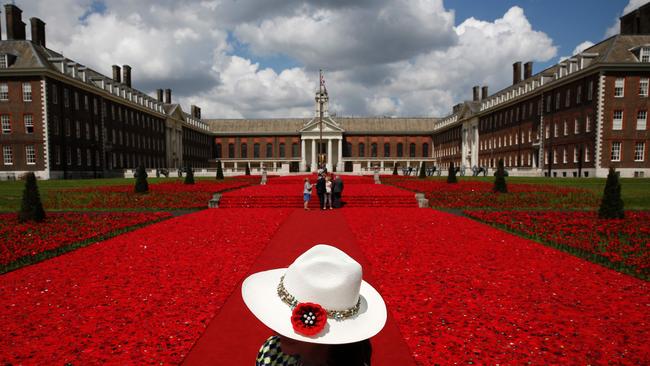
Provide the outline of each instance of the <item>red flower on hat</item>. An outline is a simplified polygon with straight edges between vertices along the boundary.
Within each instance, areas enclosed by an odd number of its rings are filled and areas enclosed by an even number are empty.
[[[327,319],[327,312],[319,304],[311,303],[299,303],[292,312],[291,321],[294,331],[299,334],[307,336],[312,336],[321,332],[325,326]]]

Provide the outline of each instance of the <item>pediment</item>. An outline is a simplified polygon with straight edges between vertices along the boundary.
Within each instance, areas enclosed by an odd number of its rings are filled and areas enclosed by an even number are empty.
[[[322,132],[332,132],[341,133],[345,131],[339,126],[339,124],[329,117],[323,117],[322,124]],[[306,123],[304,127],[299,131],[302,133],[320,133],[320,127],[319,118],[314,118]]]

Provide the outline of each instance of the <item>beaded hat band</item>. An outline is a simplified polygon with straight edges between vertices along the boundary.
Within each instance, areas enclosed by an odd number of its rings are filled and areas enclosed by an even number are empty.
[[[355,306],[344,310],[329,310],[325,309],[328,318],[338,320],[344,320],[352,317],[356,315],[359,311],[361,303],[361,299],[360,296]],[[280,281],[277,287],[277,293],[281,300],[288,305],[289,305],[292,310],[297,306],[298,306],[299,302],[295,297],[288,292],[284,286],[283,279],[284,281],[284,274],[280,279]]]

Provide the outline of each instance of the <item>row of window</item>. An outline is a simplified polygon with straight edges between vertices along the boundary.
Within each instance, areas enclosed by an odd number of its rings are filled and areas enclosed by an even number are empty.
[[[554,123],[550,123],[545,126],[545,138],[548,139],[550,138],[550,134],[551,126],[553,126],[553,137],[559,137],[559,131],[561,124],[563,127],[563,136],[569,136],[569,123],[565,120],[561,123],[558,121]],[[582,130],[580,120],[575,117],[573,125],[573,134],[580,134]],[[590,116],[586,116],[585,120],[584,129],[585,134],[592,131],[591,120]]]
[[[622,151],[623,143],[619,141],[614,141],[611,145],[611,149],[610,160],[613,162],[620,162],[622,157]],[[636,162],[643,162],[645,159],[645,142],[634,142],[633,160]]]
[[[494,157],[490,158],[479,159],[479,165],[485,167],[495,168],[497,165],[499,160],[503,158],[504,167],[532,167],[534,164],[534,158],[532,153],[528,152],[520,154],[518,163],[517,159],[517,155],[507,154],[509,155],[495,155]]]
[[[30,82],[22,82],[22,98],[23,102],[32,102],[32,86]],[[9,87],[8,83],[0,83],[0,101],[9,101]]]
[[[568,108],[572,106],[572,92],[574,88],[568,88],[564,90],[564,108]],[[582,103],[582,84],[578,84],[575,88],[575,105],[578,105]],[[592,79],[587,82],[587,91],[586,100],[590,102],[593,98],[594,84]],[[562,98],[561,91],[557,90],[555,93],[555,104],[554,106],[556,111],[562,109]],[[546,98],[546,113],[551,113],[552,94],[548,94]]]
[[[479,141],[479,149],[482,150],[505,147],[511,146],[518,145],[520,140],[519,134],[515,132],[516,133],[507,134],[500,136],[492,137],[488,137],[484,138]],[[526,143],[526,135],[527,137],[527,142],[530,143],[534,140],[533,139],[537,140],[537,133],[533,133],[532,128],[526,132],[521,130],[521,144]]]
[[[622,130],[623,128],[624,114],[624,110],[614,110],[612,117],[612,130]],[[647,120],[648,114],[646,110],[638,110],[636,118],[636,130],[645,130],[647,127]]]
[[[623,98],[625,95],[625,90],[626,78],[622,77],[620,78],[616,78],[614,85],[614,98]],[[650,83],[649,78],[640,78],[638,85],[638,95],[642,97],[648,97],[649,87]]]
[[[6,114],[2,114],[0,117],[0,122],[2,134],[11,134],[13,130],[12,128],[12,124],[10,115]],[[24,132],[27,134],[34,134],[34,120],[32,114],[23,114],[23,120]]]
[[[34,145],[25,145],[25,154],[26,164],[31,165],[36,165],[36,151]],[[3,160],[3,164],[9,166],[14,164],[13,147],[11,146],[2,146]]]
[[[587,163],[591,161],[591,154],[589,146],[580,147],[579,146],[572,147],[573,163],[579,163],[582,156],[582,162]],[[553,164],[559,164],[558,159],[558,155],[560,151],[562,154],[562,164],[568,164],[569,162],[568,158],[569,148],[565,147],[556,147],[551,150]],[[549,155],[545,154],[544,160],[545,164],[549,164]],[[580,150],[581,148],[583,152],[583,155],[581,155]]]
[[[357,157],[366,157],[366,147],[365,143],[357,143]],[[378,157],[378,143],[370,143],[369,157]],[[243,142],[240,146],[240,158],[248,158],[248,144]],[[347,157],[351,156],[353,147],[352,142],[347,142],[344,147],[343,155]],[[273,143],[266,143],[266,158],[273,158],[274,154]],[[404,143],[396,143],[396,157],[404,157]],[[278,145],[278,158],[286,158],[285,142]],[[384,143],[383,148],[383,157],[391,157],[391,143]],[[260,152],[261,146],[258,142],[253,145],[253,158],[261,158]],[[300,157],[299,152],[299,147],[298,143],[292,143],[292,157],[296,158]],[[235,158],[235,144],[231,143],[228,146],[228,158]],[[429,157],[429,143],[422,143],[422,157]],[[409,157],[416,157],[416,144],[412,142],[409,146]],[[216,159],[222,158],[222,144],[216,143]]]

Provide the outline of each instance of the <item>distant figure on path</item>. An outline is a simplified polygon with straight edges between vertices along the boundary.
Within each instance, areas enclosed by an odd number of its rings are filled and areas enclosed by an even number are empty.
[[[301,255],[287,268],[279,268],[252,274],[242,283],[242,297],[249,310],[265,325],[275,332],[261,347],[256,359],[256,366],[296,366],[300,365],[341,366],[370,366],[372,353],[371,338],[381,331],[385,324],[387,316],[385,303],[380,294],[370,285],[362,279],[362,266],[343,251],[329,245],[316,245]]]
[[[325,195],[325,201],[323,206],[325,210],[326,209],[329,203],[329,209],[333,209],[332,206],[332,187],[333,185],[330,176],[326,176],[325,181],[325,188],[326,186]]]
[[[309,178],[305,178],[304,185],[303,195],[304,203],[304,208],[305,210],[309,210],[309,209],[308,205],[311,198],[312,186],[313,185],[309,182]]]
[[[337,175],[334,180],[333,185],[333,204],[334,208],[338,208],[342,207],[342,202],[341,200],[343,188],[343,182],[340,175]]]
[[[316,184],[316,189],[319,201],[319,205],[321,209],[325,209],[324,203],[325,201],[325,197],[324,199],[326,189],[325,184],[325,179],[323,175],[319,175]]]

